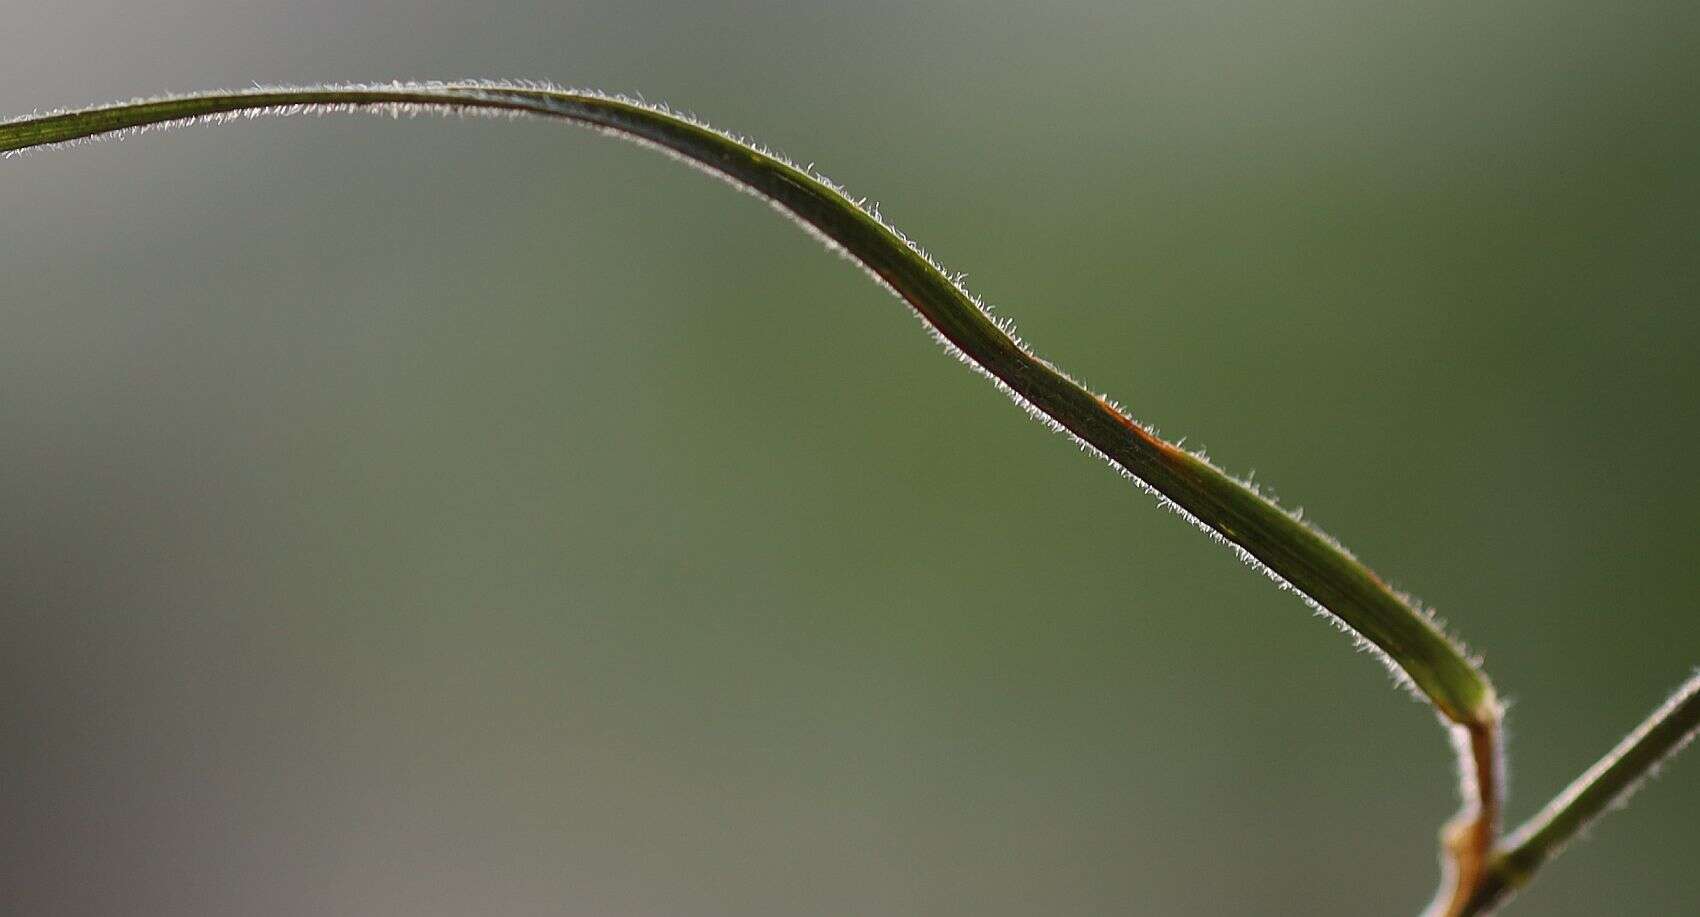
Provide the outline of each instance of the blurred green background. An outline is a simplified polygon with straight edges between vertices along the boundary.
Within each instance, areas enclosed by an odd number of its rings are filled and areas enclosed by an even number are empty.
[[[1436,884],[1434,832],[1456,805],[1449,750],[1432,717],[1321,621],[941,354],[897,303],[757,202],[649,153],[552,124],[337,117],[186,130],[0,163],[0,826],[0,909],[19,914],[1414,914]],[[1527,816],[1646,713],[1700,661],[1696,598],[1700,189],[1700,13],[1692,3],[400,3],[66,2],[7,6],[0,114],[171,91],[283,82],[514,76],[645,93],[820,165],[959,271],[1044,354],[1163,430],[1274,489],[1462,632],[1511,700],[1512,819]],[[1700,760],[1685,760],[1546,872],[1514,913],[1664,915],[1700,912]]]

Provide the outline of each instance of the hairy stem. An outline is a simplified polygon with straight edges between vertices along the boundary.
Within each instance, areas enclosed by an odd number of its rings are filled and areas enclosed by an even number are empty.
[[[1502,803],[1503,755],[1500,722],[1497,718],[1489,723],[1452,727],[1460,765],[1465,807],[1441,831],[1443,879],[1434,899],[1424,913],[1424,917],[1461,917],[1490,871],[1494,847],[1498,834]]]
[[[1530,820],[1507,835],[1491,859],[1479,884],[1458,914],[1464,917],[1489,913],[1529,881],[1536,870],[1555,857],[1602,813],[1622,804],[1667,759],[1693,739],[1700,726],[1700,673],[1696,673],[1647,719]]]

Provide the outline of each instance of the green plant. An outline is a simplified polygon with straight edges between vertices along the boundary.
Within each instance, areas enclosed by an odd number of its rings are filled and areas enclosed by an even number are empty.
[[[1457,744],[1464,808],[1446,827],[1442,840],[1447,875],[1428,913],[1439,917],[1485,913],[1504,901],[1593,818],[1621,799],[1700,728],[1700,676],[1692,677],[1662,707],[1528,823],[1502,836],[1500,822],[1503,772],[1500,701],[1480,666],[1423,611],[1326,536],[1203,458],[1157,437],[1112,402],[1084,388],[1027,349],[956,280],[887,223],[828,181],[756,146],[660,107],[597,93],[497,82],[256,90],[164,98],[23,118],[0,124],[0,151],[8,153],[158,126],[251,115],[343,111],[431,111],[542,116],[579,123],[659,149],[761,196],[850,259],[915,309],[948,349],[984,374],[1035,417],[1069,436],[1135,481],[1377,652],[1396,678],[1432,705]]]

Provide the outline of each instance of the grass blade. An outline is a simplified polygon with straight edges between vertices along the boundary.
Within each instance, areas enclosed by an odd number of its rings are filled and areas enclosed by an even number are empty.
[[[1488,681],[1436,625],[1342,548],[1202,459],[1159,439],[1103,398],[1086,390],[1020,344],[963,289],[904,237],[826,181],[748,143],[661,108],[603,94],[496,84],[400,84],[393,86],[343,86],[213,93],[141,101],[25,118],[0,124],[0,152],[12,152],[167,124],[220,119],[234,115],[365,110],[384,112],[437,111],[526,114],[565,119],[657,146],[767,198],[847,254],[911,305],[955,352],[998,382],[1017,402],[1067,432],[1120,469],[1147,485],[1196,523],[1225,540],[1373,645],[1451,722],[1470,723],[1495,702]]]
[[[220,120],[249,115],[367,111],[383,113],[431,112],[529,115],[568,121],[652,146],[767,199],[911,306],[953,353],[984,374],[1036,418],[1066,434],[1159,497],[1165,504],[1237,551],[1241,558],[1299,595],[1377,652],[1397,678],[1429,701],[1452,728],[1460,754],[1466,808],[1447,831],[1455,889],[1450,898],[1456,901],[1480,880],[1497,826],[1500,706],[1489,680],[1436,623],[1341,546],[1203,459],[1159,438],[1106,398],[1093,393],[1032,352],[955,280],[899,232],[825,179],[742,140],[658,106],[604,94],[521,84],[475,83],[421,83],[377,86],[326,86],[209,93],[145,100],[0,122],[0,152],[9,153],[175,124]]]

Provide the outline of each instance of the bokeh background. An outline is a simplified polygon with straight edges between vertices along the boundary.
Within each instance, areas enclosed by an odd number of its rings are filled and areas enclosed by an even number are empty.
[[[188,130],[0,162],[0,910],[21,914],[1075,915],[1414,914],[1435,886],[1434,832],[1455,806],[1449,750],[1432,718],[1328,626],[941,354],[900,305],[757,202],[650,153],[553,124],[339,117]],[[766,141],[868,196],[1011,318],[1042,353],[1227,467],[1270,485],[1463,633],[1511,699],[1512,818],[1524,818],[1645,714],[1700,661],[1696,599],[1700,189],[1700,13],[1691,2],[909,3],[882,2],[145,3],[6,4],[0,114],[178,90],[279,82],[516,76],[644,93]],[[1667,915],[1700,911],[1700,760],[1683,760],[1544,874],[1514,913]]]

